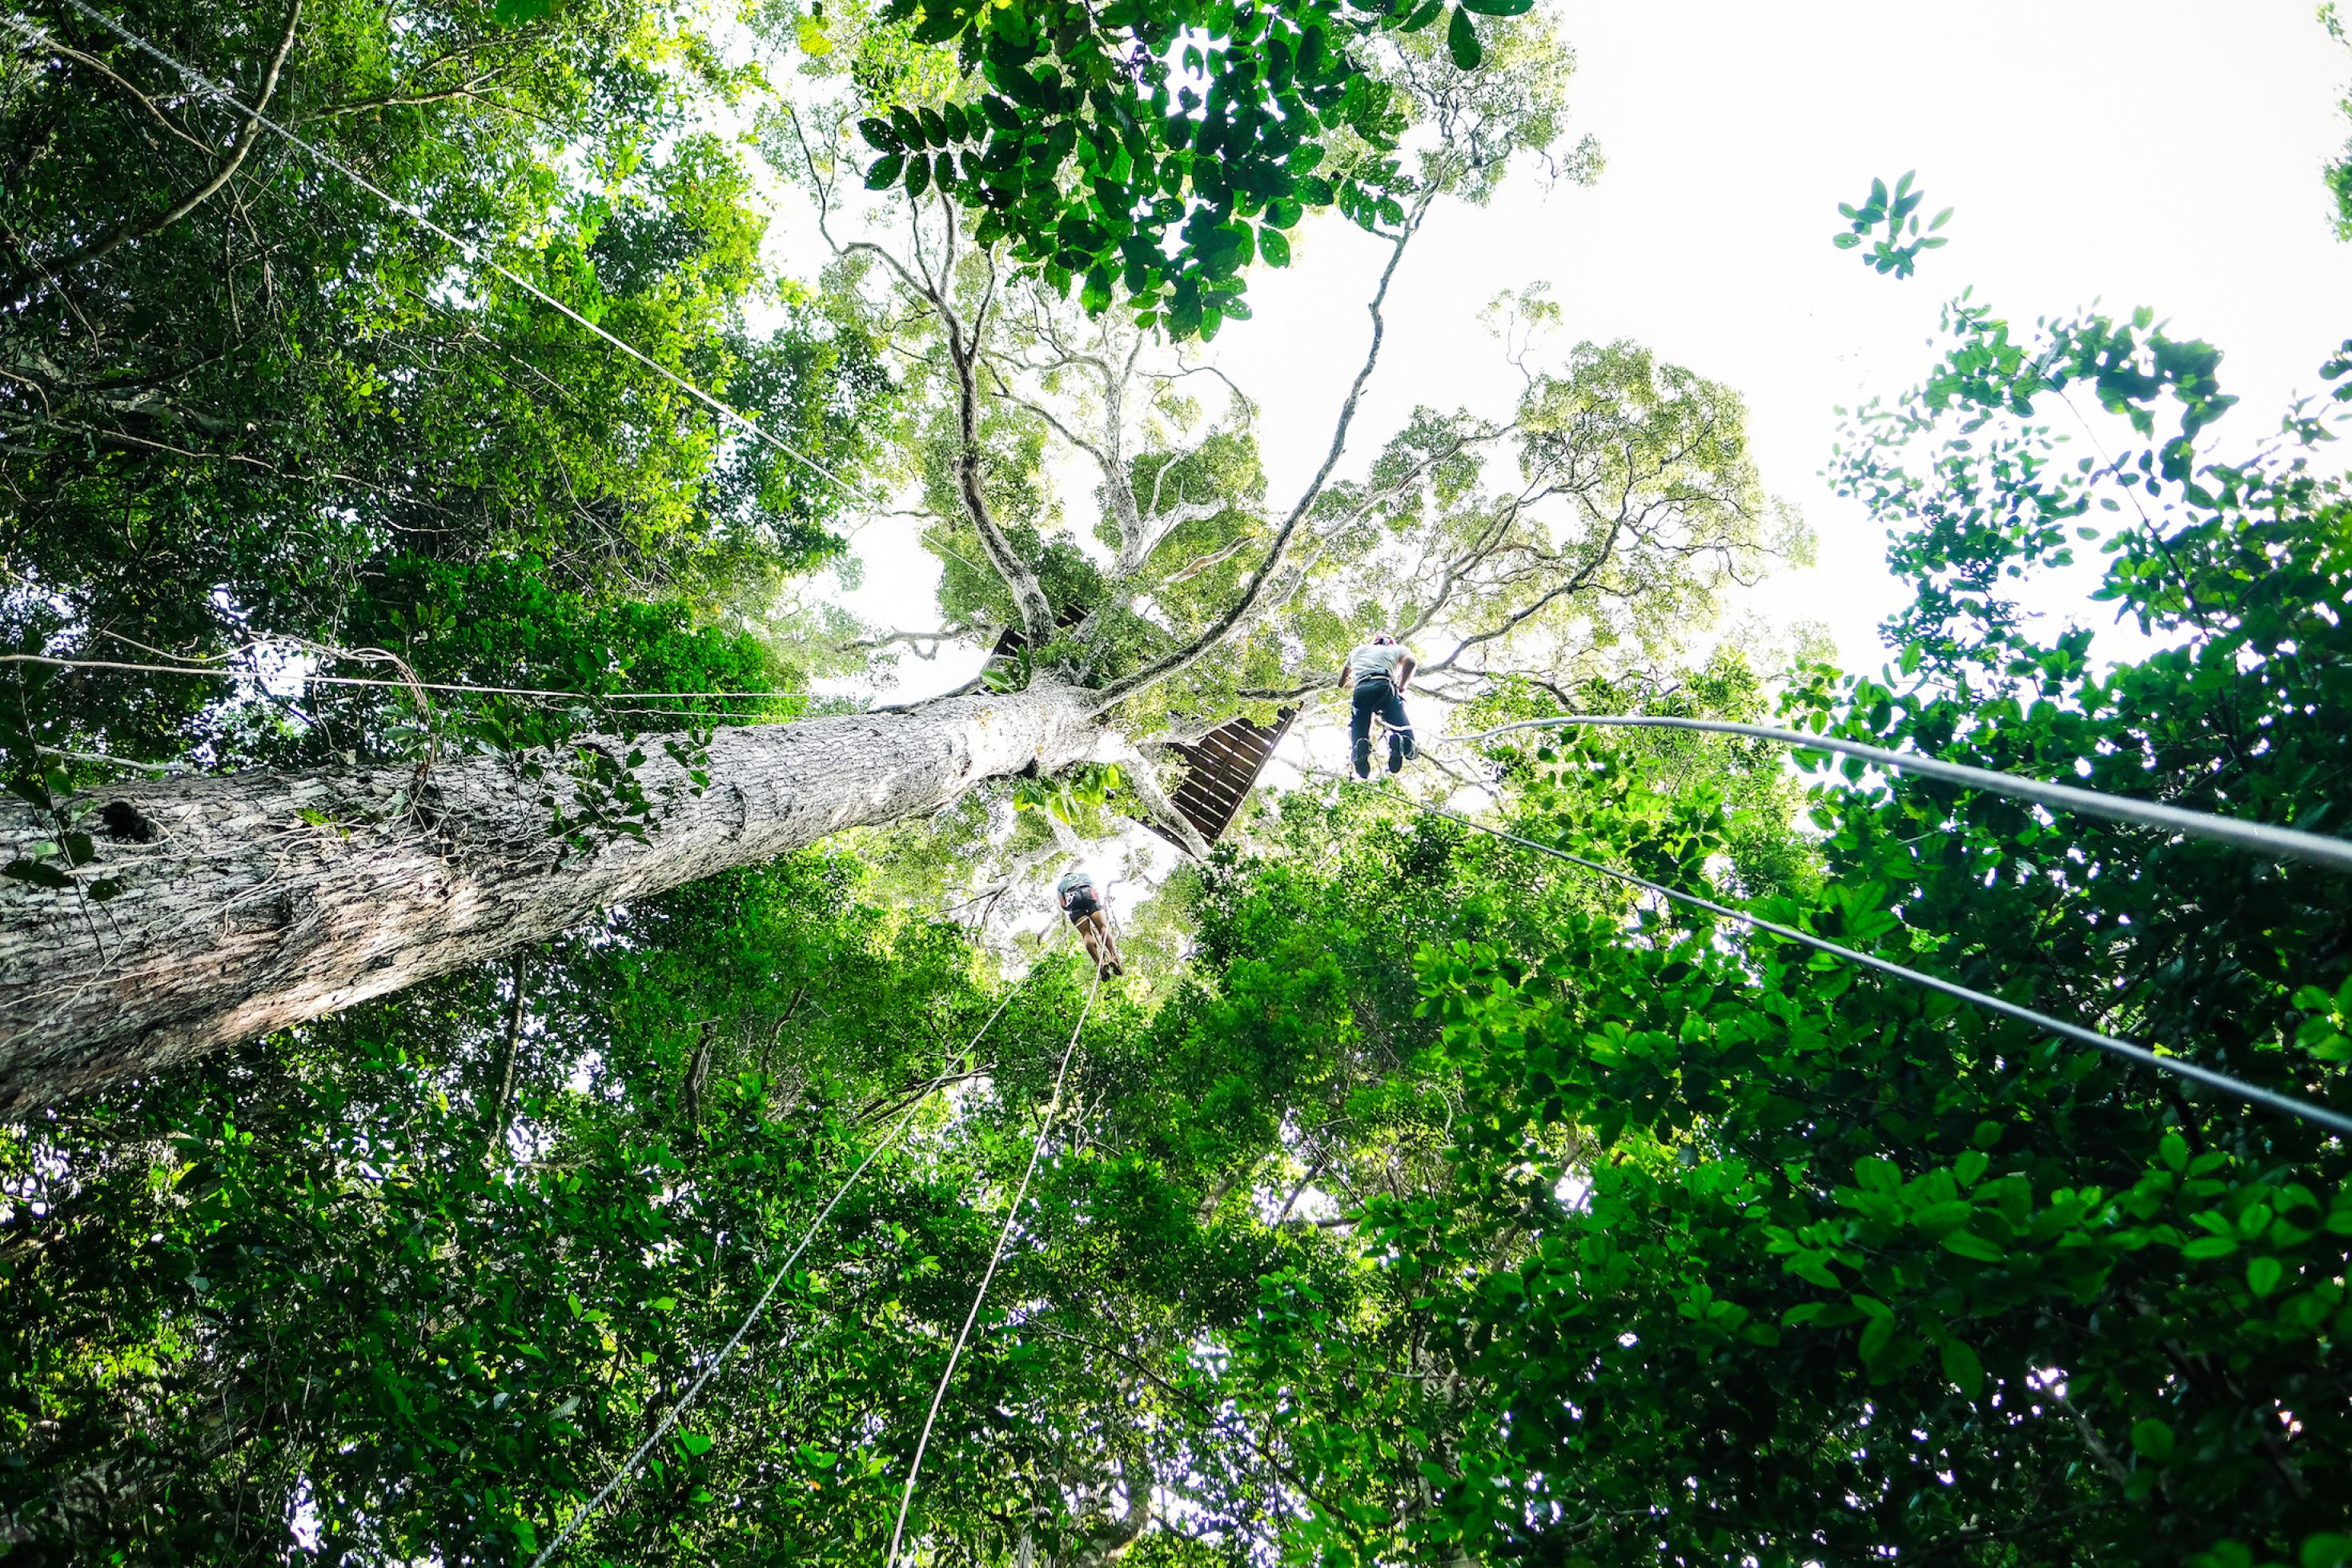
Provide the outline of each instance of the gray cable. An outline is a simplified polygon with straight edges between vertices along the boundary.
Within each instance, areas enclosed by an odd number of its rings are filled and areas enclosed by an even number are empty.
[[[1582,726],[1683,729],[1770,740],[1793,747],[1831,751],[1911,773],[2063,810],[2092,814],[2343,871],[2352,871],[2352,841],[2131,799],[2086,789],[2042,781],[1914,753],[1895,751],[1834,737],[1727,721],[1650,716],[1579,715],[1513,723],[1456,739],[1467,743],[1521,729]]]
[[[596,1494],[578,1509],[545,1549],[533,1560],[532,1568],[541,1568],[598,1508],[608,1500],[649,1452],[667,1434],[709,1379],[732,1354],[810,1244],[818,1230],[867,1168],[899,1140],[930,1093],[945,1082],[970,1055],[1034,971],[1034,962],[1019,983],[1009,989],[972,1038],[949,1061],[919,1094],[887,1136],[870,1151],[807,1227],[789,1256],[770,1281],[760,1298],[718,1354],[709,1360],[678,1401],[667,1412],[654,1431],[637,1446]]]
[[[1042,1123],[1025,1172],[1011,1203],[990,1260],[938,1384],[909,1469],[884,1568],[897,1568],[904,1530],[929,1440],[956,1367],[1001,1261],[1061,1103],[1063,1091],[1070,1062],[1101,983],[1102,972],[1099,967],[1058,1070],[1053,1095]]]
[[[383,190],[350,164],[239,99],[232,90],[181,61],[82,0],[66,0],[67,5],[239,114],[262,126],[337,172],[452,246],[476,267],[491,270],[662,377],[726,420],[833,483],[848,497],[865,506],[880,506],[829,468],[656,361],[489,256],[479,243],[463,238],[437,223],[418,207]],[[6,17],[9,26],[52,53],[59,48],[56,39],[42,28],[16,17]]]
[[[1696,907],[1971,1004],[2061,1037],[2095,1047],[2127,1061],[2168,1072],[2241,1098],[2262,1108],[2316,1124],[2342,1135],[2352,1136],[2352,1117],[2248,1083],[2216,1070],[2095,1030],[1696,894],[1671,888],[1632,873],[1489,825],[1437,805],[1411,802],[1416,810],[1442,816],[1482,832],[1531,849],[1675,901]],[[1343,783],[1362,783],[1317,768],[1307,770]]]

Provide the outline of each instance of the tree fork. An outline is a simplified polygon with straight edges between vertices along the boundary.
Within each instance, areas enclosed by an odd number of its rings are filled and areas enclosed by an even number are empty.
[[[176,779],[92,792],[100,808],[82,820],[98,854],[67,890],[0,881],[0,1115],[19,1116],[37,1105],[126,1076],[152,1072],[225,1044],[298,1024],[558,934],[606,907],[803,847],[836,831],[933,812],[980,781],[1034,765],[1048,772],[1088,758],[1105,735],[1096,721],[1099,694],[1044,682],[1023,694],[956,698],[907,712],[832,716],[717,731],[709,747],[707,789],[693,794],[684,768],[650,741],[635,778],[657,808],[643,836],[601,836],[584,851],[551,837],[542,783],[521,779],[509,758],[468,756],[435,766],[413,806],[406,768],[382,766]],[[49,816],[11,800],[0,820],[12,858],[57,835]],[[101,877],[120,883],[120,896],[99,904],[85,890]]]

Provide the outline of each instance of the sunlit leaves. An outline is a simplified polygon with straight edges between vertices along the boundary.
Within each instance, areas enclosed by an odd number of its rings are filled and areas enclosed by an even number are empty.
[[[1948,238],[1937,233],[1949,221],[1955,209],[1948,207],[1937,214],[1923,231],[1915,212],[1925,197],[1911,188],[1916,171],[1902,175],[1891,193],[1883,180],[1874,179],[1869,195],[1859,204],[1839,204],[1840,212],[1850,223],[1848,231],[1833,236],[1832,243],[1840,249],[1854,249],[1868,242],[1872,249],[1863,259],[1879,274],[1905,277],[1912,276],[1919,253],[1946,245]],[[1874,232],[1882,224],[1887,232],[1874,237]]]

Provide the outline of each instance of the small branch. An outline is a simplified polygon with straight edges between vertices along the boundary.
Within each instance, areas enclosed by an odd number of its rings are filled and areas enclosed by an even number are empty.
[[[517,1067],[528,972],[529,948],[522,948],[516,952],[510,979],[511,998],[505,1032],[499,1089],[485,1148],[485,1160],[495,1162],[497,1152],[505,1145],[514,1099],[517,1079]]]
[[[259,115],[266,112],[299,31],[301,0],[293,0],[283,36],[264,73],[252,114],[238,131],[227,160],[209,179],[158,217],[143,225],[125,225],[47,265],[48,270],[60,274],[108,256],[123,245],[152,236],[177,223],[227,184],[246,161],[263,131]],[[29,294],[0,308],[0,314],[13,314],[31,302]]]

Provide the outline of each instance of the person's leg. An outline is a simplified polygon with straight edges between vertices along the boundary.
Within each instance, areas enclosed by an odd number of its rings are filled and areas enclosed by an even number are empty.
[[[1415,754],[1416,748],[1412,733],[1400,694],[1391,686],[1388,686],[1381,715],[1384,723],[1389,727],[1389,771],[1392,774],[1401,770],[1403,761]]]
[[[1100,926],[1101,938],[1109,970],[1113,976],[1122,976],[1124,971],[1123,956],[1118,947],[1115,935],[1107,908],[1095,916]]]
[[[1383,692],[1393,695],[1385,681],[1360,680],[1354,685],[1350,729],[1352,767],[1359,778],[1369,779],[1370,771],[1370,734],[1372,714]]]
[[[1103,962],[1095,924],[1099,920],[1099,913],[1076,915],[1072,922],[1091,960],[1099,970]]]

